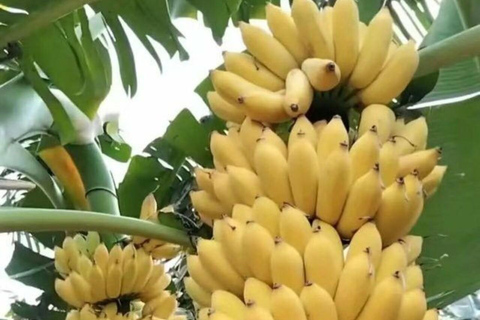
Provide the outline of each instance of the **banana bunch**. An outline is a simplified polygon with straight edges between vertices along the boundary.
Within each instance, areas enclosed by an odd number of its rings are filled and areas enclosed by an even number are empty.
[[[298,117],[290,131],[287,144],[269,127],[246,116],[241,126],[231,124],[226,135],[214,131],[211,137],[210,148],[214,158],[215,169],[196,169],[196,181],[200,190],[191,192],[191,201],[202,219],[211,225],[213,220],[228,216],[247,221],[253,219],[272,232],[272,236],[277,237],[282,208],[296,207],[305,214],[305,222],[317,218],[335,227],[342,239],[351,239],[356,231],[366,222],[374,220],[381,235],[384,245],[388,246],[409,233],[422,213],[425,198],[434,194],[446,170],[445,166],[437,165],[441,153],[439,148],[426,149],[428,130],[424,117],[406,123],[397,122],[391,109],[383,105],[372,105],[362,110],[357,139],[350,145],[350,137],[340,117],[335,115],[329,122],[321,121],[313,124],[304,116]]]
[[[142,311],[142,315],[156,317],[162,319],[168,319],[175,311],[177,307],[176,297],[165,290],[170,283],[171,279],[164,269],[164,265],[155,263],[151,255],[142,249],[136,249],[132,243],[123,248],[119,245],[115,245],[110,251],[99,240],[98,234],[90,233],[85,237],[77,234],[74,238],[66,237],[61,248],[55,247],[55,266],[62,278],[58,278],[55,282],[55,289],[58,295],[71,306],[79,309],[78,314],[82,318],[82,311],[85,306],[90,305],[96,306],[105,304],[114,300],[123,299],[140,300],[145,304]],[[87,307],[85,314],[91,313]]]
[[[177,256],[182,249],[180,245],[165,242],[161,240],[155,239],[150,239],[138,236],[133,236],[131,240],[136,248],[141,248],[147,253],[151,255],[153,259],[159,260],[166,259],[171,259]],[[144,200],[141,207],[140,219],[148,221],[154,223],[158,224],[158,215],[157,204],[155,198],[153,194],[149,194]]]
[[[370,320],[374,319],[391,320],[408,320],[439,319],[435,310],[428,311],[423,285],[423,272],[415,262],[422,249],[422,237],[409,235],[385,247],[378,229],[372,221],[364,224],[353,237],[348,247],[344,250],[340,236],[332,226],[320,220],[314,220],[312,227],[302,211],[289,206],[279,213],[280,222],[276,233],[265,227],[254,217],[246,222],[236,217],[226,217],[213,223],[214,238],[210,240],[199,240],[197,254],[188,256],[187,265],[190,277],[184,279],[186,290],[199,308],[198,319],[245,320],[292,320]],[[263,206],[266,211],[268,198],[260,198]]]
[[[339,106],[368,106],[372,104],[388,104],[404,90],[412,78],[418,66],[419,60],[415,45],[412,41],[399,45],[393,41],[393,21],[387,8],[379,11],[368,26],[360,22],[357,5],[354,0],[338,0],[333,7],[328,6],[319,10],[313,0],[294,0],[291,9],[291,14],[270,3],[266,7],[266,17],[270,33],[258,27],[240,22],[239,27],[248,53],[225,52],[223,56],[225,71],[213,70],[210,75],[215,91],[209,92],[207,96],[212,112],[222,119],[240,124],[247,117],[259,122],[278,123],[300,116],[308,111],[314,98],[321,101],[322,97],[335,97]]]
[[[74,310],[70,311],[67,315],[66,320],[162,320],[164,319],[154,316],[143,316],[139,313],[134,311],[126,314],[118,313],[117,303],[110,303],[103,307],[98,308],[91,305],[86,305],[80,310]],[[185,316],[172,315],[174,316],[169,317],[168,320],[186,320]]]

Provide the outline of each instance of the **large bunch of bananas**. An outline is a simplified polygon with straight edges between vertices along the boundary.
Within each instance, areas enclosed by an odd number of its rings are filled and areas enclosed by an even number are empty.
[[[249,53],[224,53],[225,71],[217,70],[211,72],[211,79],[216,91],[208,93],[209,104],[213,112],[226,121],[241,123],[246,116],[257,121],[273,123],[279,123],[306,113],[310,109],[313,100],[317,99],[320,108],[329,101],[345,109],[355,106],[360,107],[376,104],[387,104],[404,90],[417,69],[419,58],[413,41],[398,46],[393,40],[393,21],[387,9],[381,10],[367,26],[359,21],[358,9],[354,0],[337,0],[334,7],[325,7],[320,11],[313,0],[294,0],[290,14],[269,3],[266,8],[266,17],[271,34],[258,27],[240,22],[240,29],[245,46]]]
[[[80,320],[101,318],[122,319],[123,315],[113,316],[102,316],[103,307],[114,301],[127,301],[127,305],[132,301],[138,301],[144,304],[141,310],[126,317],[125,319],[135,319],[143,317],[147,319],[171,319],[177,308],[176,296],[165,290],[170,283],[171,277],[166,273],[162,264],[155,263],[151,256],[142,249],[136,249],[132,243],[123,248],[117,244],[109,251],[105,245],[101,243],[97,233],[89,233],[86,237],[80,234],[73,237],[66,237],[62,247],[55,247],[55,266],[61,277],[55,280],[55,289],[58,295],[71,306],[77,309],[70,312],[68,316],[75,320],[78,316]]]

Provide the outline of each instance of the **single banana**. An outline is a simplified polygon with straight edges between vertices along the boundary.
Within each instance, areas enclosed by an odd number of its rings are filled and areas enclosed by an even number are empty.
[[[290,132],[288,142],[288,149],[290,150],[297,140],[301,140],[305,139],[311,143],[315,149],[317,145],[317,132],[314,126],[308,119],[306,116],[302,115],[296,119],[294,124]]]
[[[409,141],[414,145],[416,150],[423,150],[426,148],[428,135],[428,127],[424,116],[418,118],[407,123],[404,128],[400,131],[398,135],[403,137]]]
[[[403,236],[407,234],[413,227],[417,222],[422,212],[424,205],[424,200],[422,183],[418,178],[417,172],[416,171],[406,176],[404,180],[406,188],[406,195],[409,200],[407,212],[402,218],[398,220],[398,231]]]
[[[237,221],[243,224],[245,224],[249,221],[255,220],[253,218],[253,209],[245,205],[240,204],[236,204],[233,208],[232,213],[232,218]]]
[[[166,243],[162,245],[155,248],[150,252],[152,256],[153,259],[158,260],[162,260],[164,259],[169,260],[174,258],[182,251],[182,247],[179,245],[171,243]]]
[[[225,314],[234,320],[243,320],[246,311],[246,307],[242,301],[238,297],[231,293],[227,291],[221,290],[217,290],[212,294],[211,299],[211,307],[215,310],[221,312]]]
[[[391,100],[399,95],[406,87],[412,78],[418,66],[419,61],[419,57],[415,48],[415,44],[411,39],[408,43],[404,44],[397,49],[389,60],[388,62],[375,79],[375,80],[359,93],[361,99],[364,105],[377,104],[388,104]],[[341,64],[339,64],[343,74],[343,69]]]
[[[262,133],[260,137],[260,139],[265,141],[275,146],[281,153],[284,157],[286,160],[288,152],[287,147],[287,146],[281,137],[276,134],[273,130],[267,127],[264,127]]]
[[[279,223],[281,212],[277,205],[274,201],[267,197],[259,197],[255,199],[252,209],[253,211],[253,220],[265,228],[270,234],[273,238],[280,235],[279,227]]]
[[[93,301],[97,302],[98,301],[102,301],[106,299],[107,298],[106,291],[106,283],[105,276],[102,271],[100,267],[98,265],[94,265],[91,270],[88,279],[89,285],[90,283],[91,288],[95,288],[91,291]]]
[[[167,300],[171,295],[167,292],[162,292],[162,294],[153,298],[153,299],[148,300],[143,307],[142,311],[142,315],[153,315],[156,310],[161,306],[163,302]]]
[[[58,272],[64,276],[68,275],[71,271],[71,270],[68,264],[68,256],[66,252],[63,248],[56,246],[55,245],[54,252],[54,260],[55,268]]]
[[[376,269],[378,268],[381,259],[382,247],[382,240],[380,234],[378,230],[373,222],[367,222],[355,233],[349,245],[347,254],[346,259],[346,263],[352,259],[356,256],[363,253],[368,247],[372,263]]]
[[[348,78],[356,65],[359,52],[359,15],[357,6],[354,0],[337,0],[333,8],[333,17],[332,21],[333,25],[333,35],[335,50],[335,60],[341,71],[342,81]]]
[[[304,287],[300,295],[301,300],[308,320],[337,320],[338,318],[336,309],[335,304],[333,300],[331,295],[324,289],[315,283],[307,282]]]
[[[248,258],[247,263],[254,276],[261,281],[269,285],[272,285],[272,277],[270,267],[270,259],[275,246],[274,241],[269,232],[259,224],[253,221],[247,223],[244,233],[243,242],[242,240],[244,253]]]
[[[78,273],[74,271],[69,275],[70,281],[71,279],[71,284],[76,295],[78,297],[83,301],[91,303],[93,300],[92,293],[91,295],[92,288],[88,280]]]
[[[333,36],[333,7],[329,6],[325,6],[322,10],[317,13],[316,19],[324,36],[326,44],[328,48],[328,51],[332,53],[332,57],[335,57],[335,52]]]
[[[394,135],[395,141],[396,141],[395,150],[398,156],[400,156],[409,155],[415,151],[416,146],[411,142],[402,136],[400,135]]]
[[[213,131],[211,136],[210,145],[210,149],[214,158],[220,161],[224,166],[231,165],[237,166],[239,167],[243,167],[247,169],[252,169],[247,159],[244,155],[242,151],[234,141],[230,137],[221,134],[216,131]]]
[[[378,137],[377,130],[376,126],[372,126],[368,132],[360,137],[353,145],[350,150],[350,154],[352,163],[352,169],[353,181],[355,181],[371,170],[379,161],[380,146],[380,142]]]
[[[291,9],[291,14],[303,42],[310,56],[325,59],[334,59],[334,53],[330,47],[325,34],[318,23],[319,10],[315,3],[309,0],[294,0]]]
[[[298,65],[295,59],[279,41],[265,31],[258,27],[242,22],[240,22],[239,25],[243,41],[248,51],[269,69],[282,79],[286,79],[288,72],[293,69],[298,68]]]
[[[336,252],[343,252],[343,244],[341,239],[338,233],[335,228],[331,225],[318,219],[315,219],[312,224],[312,231],[315,232],[320,232],[324,234],[328,239]]]
[[[270,310],[275,320],[307,320],[307,318],[304,311],[302,302],[297,294],[291,289],[288,286],[279,284],[274,284],[271,297],[271,305]]]
[[[153,268],[149,278],[145,286],[145,290],[151,289],[152,287],[157,286],[161,283],[165,282],[168,279],[164,279],[169,275],[165,273],[165,268],[163,264],[155,264]],[[170,284],[169,283],[168,281],[166,285]],[[164,289],[163,287],[162,290]]]
[[[337,288],[338,282],[344,265],[343,252],[343,248],[339,250],[339,248],[333,245],[327,235],[319,228],[313,231],[314,233],[307,245],[303,254],[307,281],[317,284],[324,289],[333,297]]]
[[[70,270],[78,271],[77,270],[78,260],[79,260],[81,252],[73,238],[66,236],[62,244],[62,247],[65,252],[66,255],[68,260],[68,266]]]
[[[316,149],[319,162],[319,167],[323,168],[328,157],[334,150],[338,151],[338,147],[340,143],[346,143],[348,147],[349,139],[347,130],[340,116],[336,115],[330,120],[319,136],[317,145]]]
[[[382,198],[382,188],[381,177],[379,171],[378,163],[368,172],[354,182],[350,190],[341,216],[336,228],[340,235],[344,239],[351,239],[354,235],[356,231],[360,229],[363,224],[373,219],[380,206]]]
[[[405,277],[406,291],[412,290],[415,289],[423,289],[424,280],[423,277],[423,273],[421,267],[418,265],[411,265],[406,268],[405,273]]]
[[[192,204],[195,209],[208,217],[212,219],[220,219],[223,215],[229,213],[225,209],[224,205],[213,195],[204,190],[199,191],[194,191],[190,192],[190,197]]]
[[[361,22],[359,24],[359,53],[361,53],[367,32],[368,27],[365,23]]]
[[[301,39],[301,36],[293,19],[290,15],[279,7],[272,4],[269,1],[266,6],[266,19],[270,30],[275,38],[290,52],[297,62],[299,64],[308,57],[308,52]],[[276,89],[271,91],[277,91]]]
[[[334,299],[338,314],[338,320],[355,320],[364,306],[373,288],[375,278],[373,265],[372,265],[368,248],[361,254],[359,254],[353,258],[347,263],[342,271]]]
[[[393,127],[395,123],[395,115],[393,111],[388,107],[384,105],[377,104],[373,104],[368,106],[362,110],[360,122],[358,132],[358,136],[360,137],[368,133],[370,129],[374,126],[376,127],[379,140],[381,144],[384,144],[390,137],[392,133]]]
[[[400,241],[404,246],[407,256],[408,264],[411,264],[416,261],[416,260],[420,255],[422,251],[423,242],[423,238],[420,236],[408,235],[400,239]]]
[[[405,215],[408,209],[408,200],[405,193],[405,184],[403,179],[399,178],[396,182],[383,191],[381,205],[375,217],[375,223],[382,237],[383,247],[388,246],[398,240],[402,235],[399,236],[397,232],[397,221],[404,215]]]
[[[421,289],[416,289],[405,292],[404,294],[401,305],[397,320],[420,320],[424,319],[425,313],[426,315],[427,305],[424,291]]]
[[[137,277],[134,285],[132,291],[135,292],[140,292],[144,289],[153,270],[153,261],[151,256],[143,250],[137,250],[136,260],[137,266]],[[108,291],[108,284],[107,286],[107,293]]]
[[[109,252],[105,245],[102,243],[95,249],[94,256],[93,256],[95,264],[99,266],[103,274],[106,275],[107,273],[107,268],[109,257]]]
[[[204,266],[197,255],[187,255],[187,268],[189,273],[193,280],[206,290],[211,293],[217,290],[225,289],[227,287],[220,283],[219,280],[214,275],[210,274],[208,270]]]
[[[220,70],[211,70],[210,73],[210,78],[214,87],[216,91],[222,98],[226,100],[233,105],[238,105],[238,98],[246,92],[257,91],[261,91],[270,92],[270,91],[254,84],[238,75],[232,72]]]
[[[286,113],[291,117],[297,117],[306,114],[312,104],[314,92],[309,80],[303,71],[299,69],[292,69],[288,74],[286,80],[286,88],[285,97],[283,103],[283,107]]]
[[[254,166],[262,185],[262,188],[268,197],[275,201],[279,206],[286,202],[291,204],[293,201],[293,197],[290,188],[290,184],[288,174],[288,164],[286,159],[282,155],[280,151],[273,145],[263,140],[259,140],[254,154]]]
[[[331,60],[315,58],[309,58],[304,61],[301,66],[302,71],[304,72],[313,88],[320,92],[328,91],[332,89],[337,86],[340,81],[341,77],[341,70],[335,62]]]
[[[96,248],[100,245],[101,241],[100,236],[98,232],[88,232],[87,236],[86,237],[86,251],[89,258],[92,258],[94,254]]]
[[[170,295],[165,299],[164,299],[160,304],[153,312],[153,319],[157,318],[162,319],[169,319],[174,313],[177,308],[178,304],[175,295]]]
[[[92,307],[93,306],[87,305],[86,305],[80,310],[79,315],[80,320],[96,320],[98,319],[95,312]]]
[[[122,295],[127,294],[132,292],[137,276],[137,264],[135,259],[132,259],[127,262],[123,269],[123,273],[121,287],[121,293]]]
[[[348,150],[348,145],[344,142],[337,145],[337,147],[328,158],[323,167],[320,168],[317,199],[316,214],[318,218],[330,224],[334,225],[339,221],[352,181],[352,162]],[[321,138],[326,138],[325,131]]]
[[[80,233],[77,233],[73,238],[73,239],[76,244],[77,249],[79,250],[81,255],[87,255],[86,246],[86,239],[84,235]]]
[[[238,201],[238,199],[234,193],[231,182],[231,179],[229,174],[216,171],[212,174],[212,178],[214,189],[214,194],[221,204],[223,208],[223,212],[228,213],[228,214],[232,211],[233,207]],[[196,207],[194,207],[198,210],[202,212],[208,212]],[[231,165],[227,167],[232,167]],[[250,171],[245,169],[243,170]]]
[[[290,185],[295,205],[301,210],[311,217],[315,216],[319,170],[319,167],[315,148],[307,138],[299,132],[301,136],[296,138],[296,141],[289,147],[288,166],[288,170]]]
[[[275,238],[275,246],[271,256],[270,262],[272,278],[273,282],[279,284],[287,286],[293,290],[299,295],[305,283],[305,277],[302,257],[295,248],[280,238]]]
[[[382,146],[380,150],[379,157],[380,172],[381,174],[383,185],[386,187],[388,187],[394,183],[399,169],[399,156],[396,150],[396,144],[397,139],[392,137],[386,142]]]
[[[207,94],[208,105],[209,105],[213,113],[221,119],[225,121],[230,121],[241,124],[245,117],[244,109],[243,111],[238,105],[235,105],[223,98],[218,92],[214,91],[209,91]]]
[[[393,20],[388,9],[389,8],[382,8],[369,23],[361,49],[358,55],[358,59],[350,78],[349,82],[354,88],[361,89],[367,87],[375,78],[380,72],[387,57],[393,34]]]
[[[256,91],[249,91],[238,97],[239,104],[243,107],[247,116],[254,120],[263,122],[274,123],[280,123],[289,119],[290,117],[285,111],[283,107],[285,95],[273,92],[254,90]]]
[[[243,299],[247,302],[247,307],[249,302],[254,302],[257,306],[267,309],[265,310],[270,310],[270,306],[271,296],[272,290],[270,286],[259,280],[255,278],[248,278],[245,283]]]
[[[312,234],[309,221],[308,220],[305,213],[298,209],[288,204],[286,204],[282,207],[279,222],[279,229],[281,238],[296,249],[300,255],[303,255],[306,246]]]
[[[395,242],[384,249],[382,252],[380,264],[377,269],[376,276],[376,283],[378,284],[384,279],[388,277],[392,274],[397,271],[404,272],[407,266],[407,258],[405,250],[400,242]]]
[[[317,134],[317,138],[318,140],[320,136],[323,131],[323,130],[327,125],[327,121],[325,120],[319,120],[313,124],[316,132]]]
[[[202,307],[210,306],[211,302],[212,294],[207,291],[199,285],[190,277],[185,277],[184,280],[185,290],[190,297],[197,303]]]
[[[247,305],[246,303],[247,308],[245,314],[245,316],[243,320],[274,320],[274,319],[269,311],[269,309],[263,307],[252,301],[247,301]]]
[[[363,309],[356,320],[369,320],[373,319],[392,320],[397,320],[404,292],[403,281],[402,275],[398,270],[377,284]]]
[[[254,151],[256,147],[257,141],[261,136],[264,128],[265,128],[263,124],[259,122],[253,120],[248,117],[242,122],[239,134],[239,137],[242,144],[242,149],[244,154],[247,158],[252,167],[253,165]]]
[[[109,265],[106,277],[106,291],[108,299],[115,299],[119,297],[121,293],[121,289],[123,273],[121,263],[117,262],[113,262],[115,263]]]
[[[398,49],[398,45],[393,41],[392,41],[389,46],[389,50],[388,51],[387,56],[382,67],[382,70],[385,67],[390,60],[393,55],[397,50]]]
[[[232,292],[240,296],[243,292],[244,280],[237,272],[230,263],[222,250],[222,247],[220,243],[214,240],[209,240],[201,239],[197,245],[197,249],[198,255],[202,264],[209,273],[216,276],[220,283],[226,287]]]
[[[248,81],[258,86],[266,89],[270,91],[278,91],[285,88],[285,82],[258,61],[252,56],[246,53],[224,52],[223,54],[224,64],[227,71],[234,73],[242,77]]]
[[[438,310],[436,309],[431,309],[427,311],[426,312],[424,316],[423,320],[438,320],[439,318]]]
[[[441,148],[433,148],[425,150],[421,151],[418,151],[414,153],[400,157],[399,162],[399,167],[398,176],[403,177],[417,169],[420,180],[424,178],[430,174],[436,166],[441,155]]]
[[[77,308],[81,308],[85,303],[81,298],[77,296],[74,290],[70,277],[68,277],[64,280],[58,279],[55,280],[55,290],[59,297],[70,305]]]
[[[438,165],[434,167],[434,168],[422,181],[424,193],[428,199],[430,197],[437,192],[438,187],[442,181],[444,176],[447,169],[447,166],[442,166]]]

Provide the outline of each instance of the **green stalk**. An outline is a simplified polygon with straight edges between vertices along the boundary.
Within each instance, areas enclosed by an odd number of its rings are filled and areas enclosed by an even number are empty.
[[[36,31],[56,21],[64,16],[85,5],[96,1],[98,0],[60,0],[56,1],[52,1],[41,10],[30,14],[16,23],[4,29],[0,34],[0,48],[4,48],[9,43],[21,40],[29,36]]]
[[[192,246],[189,236],[182,231],[142,220],[126,217],[106,215],[99,213],[83,211],[69,210],[25,208],[9,208],[5,207],[0,209],[0,232],[13,232],[17,231],[38,232],[63,231],[91,231],[126,234],[162,240],[188,247]]]

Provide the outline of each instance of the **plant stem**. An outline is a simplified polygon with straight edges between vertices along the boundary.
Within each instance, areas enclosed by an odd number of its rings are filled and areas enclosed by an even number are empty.
[[[44,27],[77,9],[87,4],[94,2],[98,0],[61,0],[59,1],[52,1],[41,10],[30,14],[16,23],[4,29],[0,34],[0,49],[6,47],[8,43],[9,43],[21,40],[27,37],[36,31]]]
[[[62,231],[91,231],[126,234],[161,240],[181,245],[187,247],[191,247],[191,242],[189,236],[185,233],[179,230],[134,218],[107,215],[99,213],[83,211],[69,210],[25,208],[5,208],[0,208],[0,232],[12,232],[16,231],[39,232]]]
[[[480,26],[476,26],[424,48],[419,51],[420,63],[415,75],[415,78],[429,74],[442,68],[469,58],[474,57],[480,54],[480,41],[477,40],[480,38]]]

